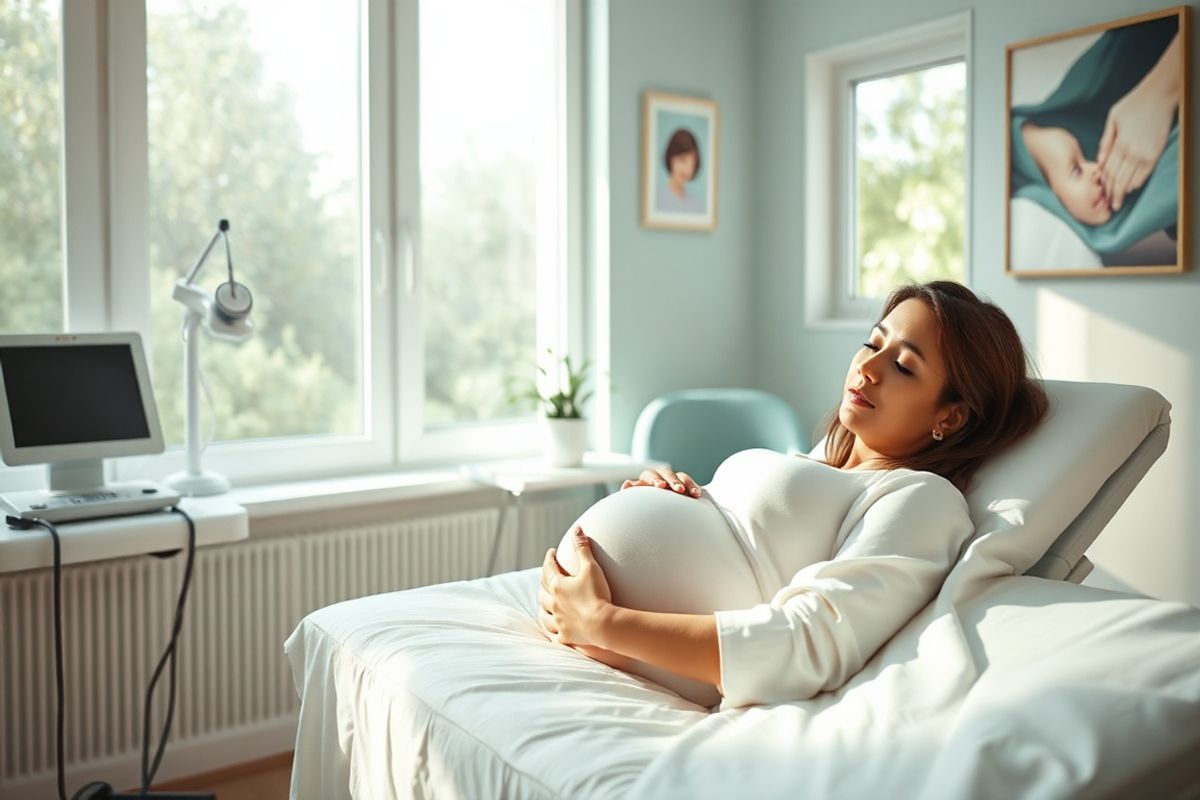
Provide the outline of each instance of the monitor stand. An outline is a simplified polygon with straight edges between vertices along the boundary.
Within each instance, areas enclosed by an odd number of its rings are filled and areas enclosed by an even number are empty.
[[[47,483],[49,492],[63,492],[72,493],[103,487],[106,482],[104,476],[104,460],[97,458],[47,464]]]

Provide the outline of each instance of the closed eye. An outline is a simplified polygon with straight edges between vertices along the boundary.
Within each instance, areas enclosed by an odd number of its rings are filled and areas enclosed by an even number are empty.
[[[905,375],[909,376],[914,375],[912,371],[906,368],[897,360],[894,363],[898,371]],[[862,346],[874,351],[878,351],[878,347],[868,342],[864,342]]]

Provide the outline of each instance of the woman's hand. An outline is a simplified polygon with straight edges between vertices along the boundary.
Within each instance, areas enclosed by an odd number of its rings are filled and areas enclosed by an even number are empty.
[[[642,472],[637,480],[627,480],[622,484],[621,489],[642,485],[663,488],[670,488],[678,493],[692,496],[697,498],[701,496],[701,489],[687,473],[673,471],[669,466],[655,470],[650,468]]]
[[[601,568],[591,550],[591,543],[580,526],[576,526],[574,539],[579,561],[579,574],[571,575],[560,566],[555,556],[555,548],[549,549],[544,560],[539,591],[540,621],[549,638],[553,641],[573,647],[600,646],[599,637],[604,612],[612,603],[611,591]]]
[[[1153,170],[1166,145],[1181,92],[1179,79],[1181,59],[1179,51],[1179,36],[1177,33],[1153,69],[1132,89],[1110,108],[1100,143],[1097,158],[1098,166],[1103,174],[1104,188],[1112,210],[1121,208],[1126,195],[1142,187]]]

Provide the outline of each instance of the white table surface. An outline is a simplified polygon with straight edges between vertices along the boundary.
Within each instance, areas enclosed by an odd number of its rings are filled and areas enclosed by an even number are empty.
[[[56,524],[61,539],[61,557],[64,565],[187,548],[188,532],[186,521],[179,514],[163,511]],[[248,539],[248,516],[245,509],[224,495],[181,499],[179,505],[195,522],[197,547]],[[53,543],[48,531],[39,526],[25,530],[12,528],[3,523],[0,527],[0,573],[51,567],[53,563]]]
[[[644,469],[670,466],[667,462],[637,460],[626,454],[590,452],[584,454],[582,467],[554,467],[542,458],[533,458],[464,464],[460,468],[460,474],[469,479],[502,488],[517,496],[529,491],[538,491],[635,479]]]

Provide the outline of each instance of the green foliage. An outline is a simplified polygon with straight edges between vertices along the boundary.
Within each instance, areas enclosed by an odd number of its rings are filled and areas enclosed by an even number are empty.
[[[965,89],[932,101],[920,71],[891,78],[898,90],[886,112],[886,129],[882,131],[868,121],[859,124],[859,141],[869,146],[882,140],[893,142],[890,152],[857,159],[858,238],[859,295],[880,298],[901,282],[943,279],[960,280],[964,279],[965,231]]]
[[[469,152],[449,169],[428,175],[422,186],[423,217],[421,249],[426,396],[426,424],[446,424],[519,416],[523,413],[504,392],[504,378],[535,350],[537,330],[534,225],[536,215],[533,165],[512,159],[479,163]]]
[[[553,391],[542,391],[536,380],[522,388],[518,388],[520,381],[514,378],[509,378],[507,394],[510,402],[529,401],[544,405],[543,411],[548,418],[582,418],[581,410],[583,405],[593,394],[592,390],[579,394],[590,367],[590,359],[586,357],[577,370],[572,368],[570,356],[566,355],[554,365],[555,375],[553,379],[542,365],[536,365],[538,373],[552,386]],[[553,349],[547,348],[545,352],[553,358]],[[561,382],[565,379],[565,385]]]
[[[200,359],[203,377],[209,388],[218,439],[235,440],[312,434],[316,424],[324,424],[328,432],[354,430],[358,424],[357,388],[338,383],[323,354],[306,352],[297,340],[294,323],[283,324],[279,343],[272,343],[266,335],[257,335],[239,345],[213,339],[201,330]],[[181,394],[183,341],[181,336],[182,308],[175,304],[176,316],[154,315],[155,366],[152,380],[166,438],[182,442],[185,430]],[[164,270],[152,272],[152,292],[168,298],[175,277]],[[207,441],[209,434],[209,410],[204,408],[201,435]],[[164,396],[176,398],[177,402],[164,404]]]
[[[319,156],[305,150],[290,88],[266,81],[261,58],[251,44],[247,13],[237,6],[194,2],[167,13],[148,13],[147,32],[150,208],[149,227],[155,384],[166,437],[173,442],[182,442],[184,428],[179,328],[183,309],[170,299],[170,285],[192,267],[222,216],[231,219],[230,241],[239,278],[254,291],[255,338],[242,346],[214,340],[201,343],[201,364],[210,385],[221,440],[361,431],[359,386],[359,325],[361,317],[357,209],[338,202],[342,194],[354,195],[358,186],[338,187],[322,196],[313,184]],[[200,281],[211,289],[224,278],[224,254],[217,246]]]
[[[323,189],[315,180],[322,156],[305,148],[291,89],[268,80],[261,55],[254,50],[246,10],[230,3],[178,0],[168,9],[149,7],[147,25],[151,335],[147,342],[156,397],[167,442],[181,444],[184,437],[181,323],[184,310],[170,299],[172,284],[192,267],[221,217],[231,220],[230,240],[238,276],[254,293],[255,338],[241,345],[206,339],[200,347],[201,366],[211,392],[219,440],[352,433],[362,430],[361,258],[358,181]],[[506,394],[507,380],[536,348],[535,165],[512,157],[481,161],[470,146],[447,171],[422,171],[422,235],[419,243],[427,424],[449,424],[527,415],[525,402]],[[6,0],[0,4],[0,247],[0,330],[26,332],[62,330],[62,255],[60,246],[58,24],[41,0]],[[218,244],[199,282],[212,290],[224,277],[224,255]],[[563,416],[578,412],[565,393],[558,408]]]
[[[61,217],[59,156],[60,138],[57,21],[39,0],[6,0],[0,4],[0,333],[52,333],[63,330],[63,263],[59,221]]]

